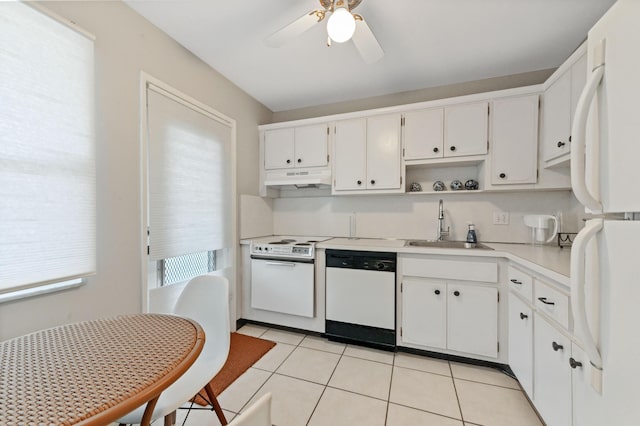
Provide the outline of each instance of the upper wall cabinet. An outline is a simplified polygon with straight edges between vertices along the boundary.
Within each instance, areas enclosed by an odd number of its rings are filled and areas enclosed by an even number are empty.
[[[337,194],[343,191],[357,191],[402,192],[402,174],[400,148],[400,114],[392,114],[340,121],[335,123],[333,143],[334,147],[333,166],[333,175],[334,179],[333,192]]]
[[[543,108],[542,129],[542,136],[543,156],[546,166],[551,166],[568,161],[570,153],[571,131],[572,122],[578,99],[586,82],[587,65],[585,49],[583,45],[548,80],[549,84],[543,95],[542,104]]]
[[[538,94],[493,100],[492,117],[492,142],[491,169],[491,185],[537,183],[538,120],[539,100]]]
[[[328,125],[324,124],[312,125],[292,128],[268,130],[264,132],[264,166],[266,170],[282,169],[298,167],[320,167],[328,165]]]
[[[487,153],[488,129],[488,102],[477,102],[450,106],[442,108],[426,109],[406,112],[403,116],[404,159],[408,161],[413,160],[425,160],[452,157],[460,157],[474,155],[483,155]]]

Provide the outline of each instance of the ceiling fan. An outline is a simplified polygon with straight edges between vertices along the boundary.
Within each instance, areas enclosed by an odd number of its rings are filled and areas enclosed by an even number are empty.
[[[265,43],[272,47],[279,47],[305,32],[328,16],[327,29],[328,35],[327,44],[329,47],[332,41],[342,43],[352,39],[357,49],[365,62],[370,64],[379,60],[384,56],[384,52],[374,35],[362,16],[352,12],[363,0],[319,0],[322,9],[311,11],[277,31],[265,39]]]

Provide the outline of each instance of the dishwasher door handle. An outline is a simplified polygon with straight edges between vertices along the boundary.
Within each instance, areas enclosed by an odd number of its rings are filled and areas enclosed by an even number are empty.
[[[267,264],[265,265],[282,266],[295,267],[297,263],[293,262],[279,262],[269,261],[265,263]]]

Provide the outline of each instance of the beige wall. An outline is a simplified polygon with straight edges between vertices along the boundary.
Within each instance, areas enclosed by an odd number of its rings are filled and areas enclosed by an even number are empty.
[[[479,93],[533,85],[542,83],[551,75],[554,69],[550,69],[492,78],[480,80],[430,88],[343,102],[304,108],[294,110],[275,112],[273,116],[273,122],[280,122],[343,113],[420,102]]]
[[[237,121],[237,193],[258,194],[258,124],[270,122],[272,113],[121,2],[44,2],[43,6],[72,21],[95,35],[97,103],[97,242],[97,275],[89,279],[87,284],[77,289],[7,303],[0,305],[0,340],[62,323],[140,311],[142,290],[141,267],[142,258],[141,227],[139,95],[140,71],[144,71],[214,108]]]

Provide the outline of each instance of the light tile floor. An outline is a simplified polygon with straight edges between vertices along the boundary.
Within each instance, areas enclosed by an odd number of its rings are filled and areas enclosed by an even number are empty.
[[[491,426],[513,425],[524,426],[542,424],[514,379],[495,370],[404,353],[391,353],[362,347],[331,342],[323,338],[252,325],[246,325],[237,332],[274,341],[278,344],[222,393],[218,398],[228,420],[245,409],[266,392],[272,392],[272,423],[278,426],[308,425],[313,426],[403,426],[407,425],[452,426],[474,425]],[[220,425],[215,414],[208,410],[178,410],[178,423],[193,426]]]

